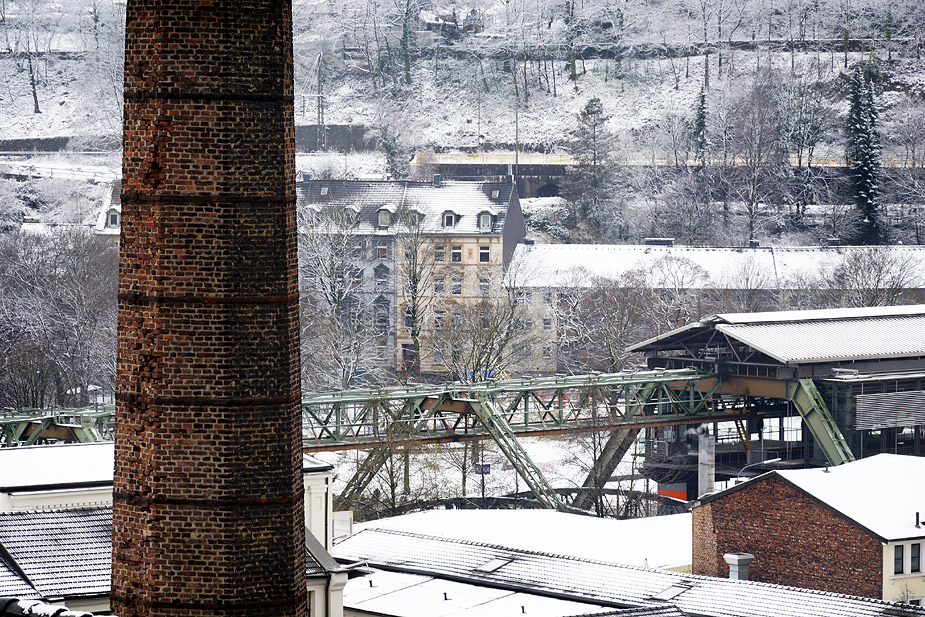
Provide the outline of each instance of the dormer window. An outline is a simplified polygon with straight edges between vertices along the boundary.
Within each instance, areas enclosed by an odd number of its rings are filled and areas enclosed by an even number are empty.
[[[380,209],[378,212],[378,223],[379,227],[389,227],[391,223],[391,213],[386,209]]]
[[[479,216],[479,229],[487,229],[491,228],[492,218],[490,214],[486,212],[482,212]]]
[[[456,220],[456,214],[451,211],[446,211],[443,215],[443,228],[451,228],[455,226]]]
[[[106,226],[111,228],[115,228],[119,227],[120,223],[120,214],[118,210],[113,208],[108,211],[107,215]]]
[[[410,210],[407,215],[407,225],[413,228],[419,226],[422,220],[422,216],[420,212],[416,210]]]

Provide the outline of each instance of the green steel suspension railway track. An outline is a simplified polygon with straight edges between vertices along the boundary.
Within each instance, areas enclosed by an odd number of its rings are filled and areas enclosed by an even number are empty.
[[[517,438],[591,431],[610,431],[610,436],[585,485],[590,487],[594,477],[609,477],[634,441],[639,428],[733,421],[773,416],[753,403],[763,396],[791,400],[832,464],[854,459],[811,380],[763,384],[733,384],[715,374],[683,369],[525,379],[494,382],[421,385],[307,394],[303,397],[303,448],[306,453],[332,450],[361,449],[370,450],[338,499],[341,505],[348,504],[365,489],[396,447],[493,439],[544,507],[562,508],[561,500],[523,448]],[[50,440],[75,441],[111,440],[115,413],[111,407],[76,410],[32,411],[0,411],[0,446],[29,445]]]

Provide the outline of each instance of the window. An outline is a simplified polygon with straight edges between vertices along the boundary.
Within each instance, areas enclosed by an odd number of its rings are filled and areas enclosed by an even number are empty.
[[[324,186],[326,187],[321,187],[320,192],[321,195],[323,196],[327,196],[329,192],[329,187]]]
[[[543,322],[542,320],[544,330],[552,330],[552,319],[550,318],[543,318]]]
[[[407,219],[407,223],[409,227],[416,227],[420,225],[421,219],[421,215],[418,211],[412,210],[408,212]]]
[[[479,247],[479,263],[490,263],[490,246],[485,245]]]
[[[377,254],[377,259],[387,259],[388,255],[388,247],[385,241],[380,240],[377,244],[376,248]]]
[[[434,247],[434,258],[435,262],[445,262],[445,246],[439,245]]]
[[[388,304],[377,304],[375,308],[375,327],[377,334],[382,335],[387,334],[389,322],[388,313]]]
[[[384,268],[378,268],[375,272],[375,292],[384,292],[388,291],[388,277],[389,273],[388,269],[383,267]]]
[[[543,301],[544,305],[549,306],[553,305],[553,293],[549,291],[543,293]]]
[[[434,328],[437,329],[443,328],[445,324],[445,312],[441,310],[434,311]]]
[[[552,345],[549,343],[545,343],[543,347],[542,353],[544,358],[552,358]]]
[[[488,330],[491,324],[489,316],[483,313],[479,317],[479,322],[480,328]]]
[[[490,279],[486,277],[481,277],[479,280],[479,293],[482,295],[488,295],[490,291]]]
[[[486,212],[482,212],[479,216],[479,228],[484,230],[486,229],[490,229],[492,225],[492,217],[490,213]]]
[[[433,282],[434,284],[434,294],[440,294],[444,293],[445,289],[445,277],[435,277]]]
[[[443,214],[443,227],[447,228],[451,228],[455,226],[456,216],[453,212],[448,211]]]
[[[895,545],[894,548],[894,574],[902,574],[904,571],[904,545]]]
[[[462,260],[462,247],[459,245],[455,245],[451,247],[451,261],[455,263],[460,263]]]
[[[917,573],[921,571],[921,543],[915,543],[910,546],[910,573]]]
[[[452,277],[451,288],[451,293],[454,295],[461,295],[462,291],[462,276],[457,275]]]
[[[111,209],[108,214],[108,227],[119,227],[119,213],[116,209]]]
[[[491,195],[492,199],[498,199],[500,195],[500,190],[496,189],[497,190],[493,190]]]
[[[517,304],[524,305],[528,304],[531,300],[531,296],[530,292],[522,291],[517,291],[515,294],[515,300]]]
[[[411,329],[413,324],[413,312],[409,309],[404,310],[404,325],[406,329]]]
[[[391,213],[385,209],[381,209],[378,213],[378,225],[381,227],[388,227],[391,223]]]

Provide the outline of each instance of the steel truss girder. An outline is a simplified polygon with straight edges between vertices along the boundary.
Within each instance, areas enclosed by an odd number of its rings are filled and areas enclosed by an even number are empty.
[[[712,375],[686,370],[654,371],[515,380],[502,382],[360,390],[306,395],[303,400],[304,448],[309,451],[380,447],[387,444],[385,436],[389,423],[394,421],[409,425],[407,435],[420,443],[457,441],[488,436],[486,428],[474,418],[468,403],[483,398],[490,401],[496,414],[504,418],[514,434],[524,435],[587,430],[615,427],[631,418],[696,416],[710,412],[705,404],[719,383]],[[608,411],[604,419],[591,417],[588,404],[592,392],[607,401]],[[639,391],[652,384],[656,389],[643,405],[634,405]],[[405,408],[407,412],[402,415],[380,413],[385,409]],[[710,384],[706,393],[699,390],[705,383]],[[633,414],[624,413],[629,406],[635,410]]]
[[[787,395],[802,416],[804,421],[830,464],[837,465],[856,460],[812,379],[800,379],[787,381]]]
[[[68,410],[0,411],[0,447],[11,447],[33,445],[43,439],[74,440],[81,442],[95,442],[113,440],[114,409],[110,407]]]

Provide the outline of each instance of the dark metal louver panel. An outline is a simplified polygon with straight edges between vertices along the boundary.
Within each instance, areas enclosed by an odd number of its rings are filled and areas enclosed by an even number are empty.
[[[920,425],[925,425],[925,391],[907,391],[901,392],[870,394],[862,394],[857,396],[857,405],[856,426],[858,430],[905,427]]]

